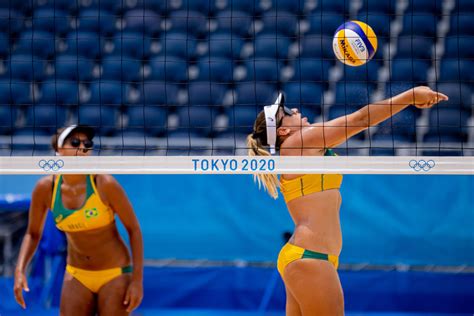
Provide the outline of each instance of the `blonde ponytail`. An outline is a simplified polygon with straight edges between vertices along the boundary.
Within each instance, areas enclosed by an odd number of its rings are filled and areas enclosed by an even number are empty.
[[[270,196],[277,200],[278,196],[278,189],[280,184],[278,178],[276,174],[266,174],[258,173],[254,175],[254,181],[258,183],[258,186],[260,189],[263,185],[264,190],[268,192]],[[271,154],[260,145],[258,140],[253,137],[253,133],[247,136],[247,146],[250,150],[248,152],[249,156],[271,156]]]

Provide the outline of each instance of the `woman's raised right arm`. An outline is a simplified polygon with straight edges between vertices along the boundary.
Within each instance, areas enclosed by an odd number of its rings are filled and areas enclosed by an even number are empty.
[[[15,300],[24,308],[26,308],[22,290],[29,291],[25,271],[35,252],[41,238],[48,208],[49,208],[52,196],[53,186],[53,182],[52,177],[48,176],[40,179],[34,188],[30,205],[28,225],[27,230],[22,242],[21,246],[15,271],[14,290]]]

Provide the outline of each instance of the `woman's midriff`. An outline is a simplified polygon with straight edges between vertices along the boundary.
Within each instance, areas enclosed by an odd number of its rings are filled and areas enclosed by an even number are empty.
[[[89,270],[100,270],[126,266],[131,264],[129,251],[119,233],[114,222],[110,223],[112,224],[94,230],[69,233],[66,233],[68,244],[68,252],[67,263],[77,268]]]
[[[339,190],[335,189],[315,193],[297,198],[287,203],[292,218],[295,224],[295,230],[293,235],[290,240],[290,243],[304,248],[309,250],[336,255],[340,254],[342,247],[342,235],[340,223],[339,213],[341,202],[341,195]]]

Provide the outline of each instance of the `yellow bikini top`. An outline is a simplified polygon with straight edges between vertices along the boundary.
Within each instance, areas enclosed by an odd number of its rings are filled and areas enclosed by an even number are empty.
[[[82,207],[74,210],[66,209],[62,202],[61,185],[63,180],[60,174],[55,181],[53,192],[51,207],[57,228],[65,232],[73,232],[90,230],[106,226],[114,221],[114,212],[106,205],[101,200],[94,183],[93,175],[88,175],[86,179],[86,198]]]
[[[292,200],[302,196],[308,195],[312,193],[319,192],[332,189],[339,189],[342,183],[343,176],[340,174],[306,174],[291,180],[286,180],[280,177],[280,190],[284,198],[287,203]],[[327,156],[335,156],[335,154],[332,150],[328,149],[325,154]]]

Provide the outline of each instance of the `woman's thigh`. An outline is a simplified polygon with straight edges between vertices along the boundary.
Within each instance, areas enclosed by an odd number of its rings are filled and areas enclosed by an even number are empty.
[[[74,316],[91,315],[95,315],[96,305],[96,301],[94,293],[92,292],[70,274],[66,272],[64,278],[61,295],[60,310],[60,315]]]

